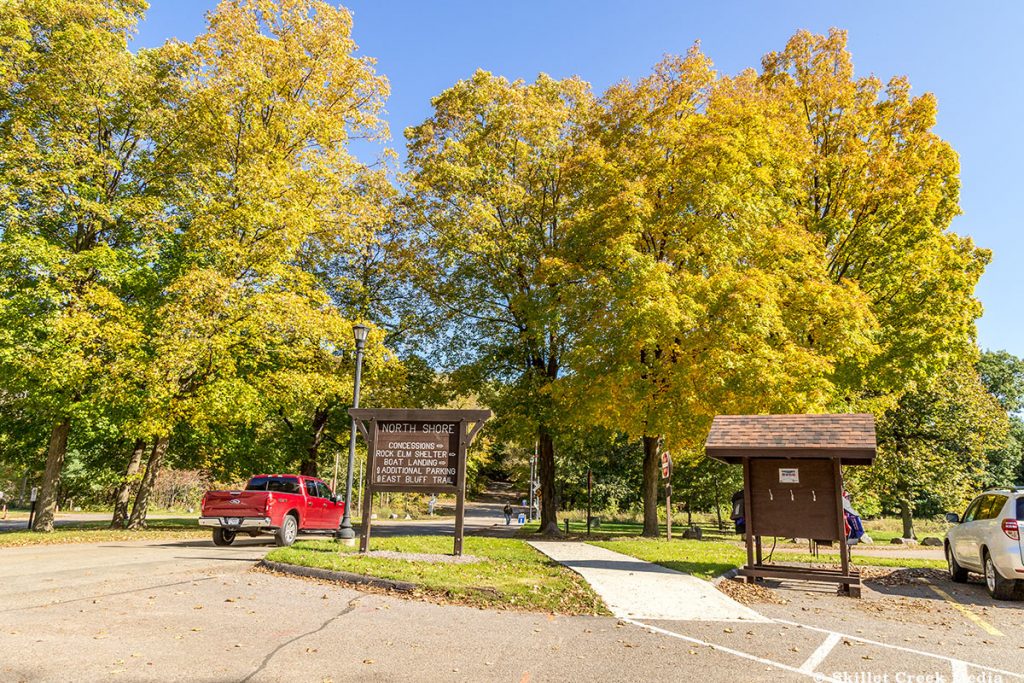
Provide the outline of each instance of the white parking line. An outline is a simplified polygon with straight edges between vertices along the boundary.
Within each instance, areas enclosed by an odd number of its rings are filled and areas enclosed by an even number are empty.
[[[873,646],[945,661],[950,665],[953,683],[968,683],[973,680],[981,680],[976,676],[970,676],[970,670],[975,669],[1019,680],[1024,680],[1024,674],[1005,670],[966,661],[945,655],[881,642],[861,637],[781,619],[775,619],[774,622],[827,634],[826,638],[799,668],[724,646],[648,624],[629,618],[620,618],[625,622],[645,629],[649,631],[720,651],[745,659],[811,678],[817,681],[840,682],[836,679],[815,671],[839,642],[845,639],[859,642]]]
[[[881,642],[862,637],[842,633],[823,628],[806,625],[782,619],[774,619],[779,623],[837,636],[841,639],[852,640],[879,647],[886,648],[945,661],[951,665],[954,672],[967,670],[963,667],[974,668],[1024,681],[1024,674],[1013,672],[962,660],[952,657],[935,653]]]
[[[823,642],[808,658],[799,668],[802,671],[813,673],[841,639],[840,635],[836,633],[830,633]]]
[[[623,621],[656,633],[683,640],[697,645],[706,646],[739,657],[808,677],[818,681],[833,683],[841,683],[837,680],[822,674],[815,673],[737,650],[684,635],[628,618],[622,618]]]

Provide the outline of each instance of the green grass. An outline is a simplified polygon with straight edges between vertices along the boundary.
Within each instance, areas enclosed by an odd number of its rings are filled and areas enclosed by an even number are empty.
[[[894,538],[902,537],[902,523],[900,519],[890,517],[863,521],[865,530],[876,543],[887,544]],[[951,525],[939,518],[915,518],[913,522],[914,531],[919,540],[930,536],[944,539],[947,531]]]
[[[668,542],[663,539],[638,539],[591,541],[591,544],[628,555],[706,579],[714,577],[746,563],[746,550],[733,542],[708,540],[675,540]],[[855,565],[868,566],[945,569],[945,563],[941,560],[919,559],[908,559],[893,557],[877,557],[853,554],[852,560]],[[781,564],[792,563],[806,563],[839,564],[839,554],[822,554],[815,558],[812,554],[786,553],[774,556],[774,561]]]
[[[594,512],[593,517],[600,518],[602,523],[599,528],[593,528],[591,535],[600,537],[639,536],[642,531],[642,514],[638,512]],[[886,517],[877,519],[863,520],[865,529],[877,544],[887,544],[894,538],[902,536],[902,523],[899,518]],[[919,539],[929,536],[944,538],[950,525],[940,518],[914,518],[914,530]],[[570,535],[586,534],[586,512],[578,510],[559,511],[559,528],[564,531],[564,520],[570,519]],[[713,514],[703,513],[694,513],[693,518],[694,523],[702,527],[705,534],[716,533],[717,519]],[[677,513],[673,518],[673,533],[680,532],[686,528],[686,515]],[[660,522],[659,527],[661,536],[665,536],[664,508],[659,506]],[[725,536],[738,539],[738,536],[731,534],[732,523],[725,518],[726,529]],[[524,526],[524,534],[537,530],[538,522],[533,522]]]
[[[686,540],[642,539],[635,539],[611,541],[592,541],[590,544],[628,555],[679,571],[689,573],[704,579],[710,579],[745,563],[745,551],[735,544],[724,541]]]
[[[629,536],[640,536],[643,529],[643,522],[621,521],[603,521],[599,527],[592,527],[590,537],[597,539],[608,539]],[[569,517],[569,537],[587,540],[585,518],[581,521]],[[539,529],[539,521],[525,523],[517,533],[519,537],[528,538]],[[678,538],[686,528],[685,524],[674,521],[673,526],[673,536]],[[666,525],[662,522],[659,526],[659,534],[663,539],[666,534]],[[559,517],[559,531],[565,532],[565,517]],[[739,539],[740,537],[727,531],[723,535],[727,538]],[[718,534],[714,530],[704,527],[705,535]]]
[[[946,564],[944,560],[914,558],[869,556],[853,554],[850,561],[855,565],[902,568],[926,568],[942,570],[946,570]],[[775,557],[774,561],[781,563],[795,562],[804,563],[840,564],[840,556],[836,554],[820,554],[816,559],[812,554],[798,553],[788,553]]]
[[[39,533],[28,531],[12,531],[0,533],[0,547],[17,547],[21,546],[147,540],[173,540],[205,537],[210,534],[209,529],[199,527],[195,517],[159,519],[151,521],[145,530],[110,530],[108,521],[72,522],[55,527],[51,533]]]
[[[571,614],[607,614],[606,610],[598,597],[578,575],[550,560],[521,540],[469,537],[464,539],[464,554],[481,558],[480,562],[461,564],[438,563],[392,559],[358,554],[355,548],[328,541],[302,541],[290,547],[276,549],[267,555],[267,560],[303,566],[342,571],[418,584],[424,592],[442,597],[450,602],[490,608],[508,608]],[[451,554],[452,538],[439,536],[411,536],[405,537],[373,539],[371,549],[415,553]]]

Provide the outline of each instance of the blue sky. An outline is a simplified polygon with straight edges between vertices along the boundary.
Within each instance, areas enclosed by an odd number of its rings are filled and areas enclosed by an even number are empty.
[[[556,77],[580,75],[599,92],[620,79],[643,77],[664,53],[682,54],[696,39],[723,74],[759,66],[762,54],[780,48],[798,28],[824,33],[834,26],[849,30],[849,45],[858,74],[872,73],[884,80],[893,75],[908,75],[916,93],[932,91],[939,101],[938,131],[961,154],[963,215],[954,220],[953,229],[995,252],[977,291],[986,311],[978,325],[980,346],[1024,355],[1024,242],[1016,200],[1024,155],[1021,116],[1024,105],[1024,59],[1016,48],[1024,21],[1024,2],[967,3],[962,1],[752,2],[553,0],[473,0],[350,0],[344,4],[355,14],[354,37],[363,54],[378,58],[378,70],[391,80],[388,116],[396,150],[403,151],[402,130],[430,116],[430,98],[479,67],[510,78],[532,79],[541,71]],[[204,13],[215,6],[215,0],[150,0],[151,7],[136,39],[136,46],[154,46],[173,36],[186,41],[204,30]]]

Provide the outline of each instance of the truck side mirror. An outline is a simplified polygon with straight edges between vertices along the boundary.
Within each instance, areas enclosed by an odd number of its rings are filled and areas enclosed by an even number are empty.
[[[957,524],[960,523],[960,519],[958,513],[948,512],[945,516],[946,521],[953,524]]]

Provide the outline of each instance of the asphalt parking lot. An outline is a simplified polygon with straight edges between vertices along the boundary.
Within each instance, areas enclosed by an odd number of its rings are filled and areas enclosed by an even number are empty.
[[[657,623],[649,624],[671,633],[692,637],[758,661],[769,661],[828,680],[868,682],[931,675],[933,681],[1024,680],[1024,642],[1019,635],[1024,624],[1024,603],[993,601],[977,576],[968,584],[953,584],[943,572],[929,571],[926,577],[899,578],[894,585],[872,581],[866,582],[861,600],[835,595],[835,588],[794,582],[771,582],[770,587],[786,604],[750,604],[773,623],[737,626],[711,623]]]
[[[939,573],[893,586],[869,582],[860,601],[839,596],[830,588],[793,584],[775,586],[775,592],[786,604],[753,603],[751,607],[773,621],[755,624],[696,621],[632,623],[607,617],[572,617],[445,606],[255,571],[253,565],[271,546],[261,539],[243,539],[230,548],[216,548],[208,541],[121,543],[0,549],[0,681],[182,680],[195,681],[486,680],[520,681],[635,680],[776,681],[813,679],[866,682],[930,675],[932,681],[1024,681],[1023,603],[991,602],[981,584],[953,585]]]

